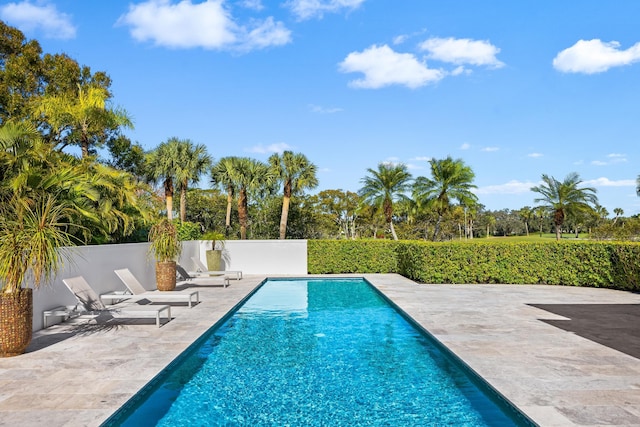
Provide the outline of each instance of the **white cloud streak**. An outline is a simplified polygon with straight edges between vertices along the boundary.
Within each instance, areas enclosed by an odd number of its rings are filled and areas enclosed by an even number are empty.
[[[499,151],[499,147],[485,147],[481,149],[481,151],[486,152],[494,152]]]
[[[540,158],[544,156],[542,155],[544,154],[535,152],[533,153],[529,153],[527,156],[531,158]]]
[[[637,43],[625,50],[620,49],[620,43],[616,41],[604,42],[598,39],[580,40],[570,47],[560,52],[553,60],[553,67],[557,70],[564,73],[577,73],[590,74],[601,73],[607,71],[611,68],[627,65],[640,61],[640,43]]]
[[[167,0],[150,0],[130,5],[128,12],[118,19],[117,24],[129,27],[131,36],[136,40],[142,42],[150,41],[158,46],[181,49],[193,48],[250,50],[283,45],[291,42],[291,33],[282,22],[277,22],[271,17],[261,20],[253,20],[246,26],[238,25],[224,5],[224,0],[209,0],[195,4],[190,0],[183,0],[175,4]]]
[[[292,148],[291,146],[285,143],[274,143],[276,144],[271,144],[267,146],[259,145],[254,146],[244,151],[247,151],[253,153],[263,154],[274,153],[281,153]]]
[[[536,183],[528,182],[524,182],[513,180],[503,184],[486,186],[477,188],[475,191],[476,194],[523,194],[529,192],[531,188],[537,185]]]
[[[446,38],[430,38],[420,44],[421,49],[428,52],[428,58],[449,63],[461,65],[466,64],[496,68],[504,67],[504,63],[498,60],[496,56],[501,50],[487,41],[481,40]]]
[[[19,28],[25,32],[34,31],[42,31],[45,38],[62,39],[73,39],[76,35],[76,28],[71,22],[71,17],[64,13],[59,12],[54,5],[46,2],[39,2],[34,4],[29,1],[16,2],[8,3],[0,7],[0,19]]]
[[[344,10],[350,11],[356,9],[362,5],[365,0],[290,0],[285,3],[285,6],[289,8],[296,18],[301,21],[316,18],[322,18],[325,13],[338,13]]]
[[[337,107],[324,107],[312,104],[309,104],[309,108],[311,112],[321,114],[332,114],[340,112],[344,111],[342,110],[344,109]]]
[[[591,180],[587,180],[583,182],[585,185],[597,187],[636,187],[636,180],[632,179],[622,180],[611,180],[605,177],[601,177],[596,179]]]
[[[469,150],[471,147],[472,146],[468,143],[463,143],[460,147],[459,149],[462,150]]]
[[[358,88],[376,89],[392,85],[401,85],[414,89],[441,80],[446,74],[441,70],[427,68],[426,63],[420,61],[412,54],[395,52],[387,45],[378,46],[373,45],[361,52],[351,52],[339,65],[339,71],[346,73],[360,72],[364,74],[364,78],[351,81],[350,86]]]

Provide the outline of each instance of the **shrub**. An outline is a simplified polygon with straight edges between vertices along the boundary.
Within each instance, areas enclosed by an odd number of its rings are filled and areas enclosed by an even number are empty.
[[[409,241],[394,242],[389,240],[371,241],[323,241],[309,241],[309,273],[383,273],[396,272],[421,283],[468,283],[539,284],[605,287],[640,291],[640,243],[606,242],[449,242],[443,243],[435,242]]]

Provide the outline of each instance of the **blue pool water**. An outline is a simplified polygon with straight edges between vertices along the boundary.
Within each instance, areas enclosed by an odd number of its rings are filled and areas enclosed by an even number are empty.
[[[502,426],[527,425],[526,420],[492,393],[428,337],[413,326],[363,279],[300,280],[269,280],[220,326],[213,329],[104,424],[110,426],[351,426]]]

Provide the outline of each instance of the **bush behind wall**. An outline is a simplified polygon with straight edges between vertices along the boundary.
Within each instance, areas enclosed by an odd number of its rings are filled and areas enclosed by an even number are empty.
[[[309,272],[318,274],[341,273],[398,273],[422,283],[481,283],[565,285],[603,287],[632,290],[640,290],[640,243],[602,242],[502,242],[488,241],[435,243],[431,242],[375,240],[371,241],[349,241],[309,240],[308,245]]]

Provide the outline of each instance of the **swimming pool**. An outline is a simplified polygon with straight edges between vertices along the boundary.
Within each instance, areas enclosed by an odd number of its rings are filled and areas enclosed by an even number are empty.
[[[386,425],[421,426],[428,425],[483,426],[532,425],[529,421],[456,361],[431,338],[420,331],[363,279],[278,279],[267,281],[237,310],[212,329],[102,425],[107,426],[157,425],[162,426],[196,425],[203,426],[234,425],[269,426],[292,425],[357,425],[380,426]]]

